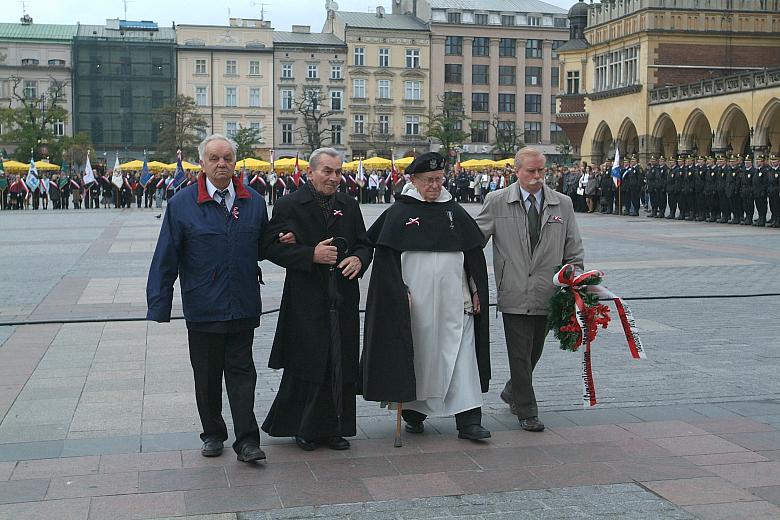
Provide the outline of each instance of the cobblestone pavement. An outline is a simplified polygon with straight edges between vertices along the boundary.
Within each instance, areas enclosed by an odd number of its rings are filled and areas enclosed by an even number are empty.
[[[286,439],[262,439],[270,462],[254,467],[238,463],[230,455],[208,460],[199,456],[198,423],[183,320],[165,324],[98,320],[145,316],[145,277],[160,226],[159,209],[0,213],[0,323],[94,318],[97,322],[0,326],[0,519],[164,518],[198,514],[200,519],[273,518],[430,518],[452,516],[484,518],[686,518],[780,518],[780,327],[777,296],[743,297],[780,292],[780,233],[772,229],[596,215],[577,215],[586,246],[586,267],[606,270],[606,285],[625,298],[720,295],[724,298],[681,298],[630,301],[650,359],[632,361],[618,327],[601,333],[594,347],[594,375],[600,404],[593,410],[580,409],[580,356],[559,350],[551,340],[536,372],[535,388],[547,429],[542,435],[523,432],[497,396],[508,374],[502,326],[491,309],[493,380],[485,397],[484,423],[495,434],[488,443],[457,441],[453,418],[430,419],[425,435],[405,438],[404,448],[392,448],[393,418],[373,403],[358,402],[358,433],[349,452],[302,452]],[[256,414],[264,418],[282,375],[265,368],[277,317],[269,313],[255,333],[255,357],[258,369]],[[264,307],[277,307],[285,273],[265,262]],[[363,206],[366,223],[372,223],[385,206]]]

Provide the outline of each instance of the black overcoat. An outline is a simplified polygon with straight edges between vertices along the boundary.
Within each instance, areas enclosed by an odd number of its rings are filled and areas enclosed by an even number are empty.
[[[362,263],[361,277],[372,260],[373,251],[367,239],[364,221],[357,202],[344,194],[336,193],[332,213],[326,221],[319,206],[307,186],[277,200],[264,241],[265,258],[287,269],[275,336],[268,364],[271,369],[284,369],[299,378],[319,385],[326,381],[328,354],[330,344],[328,296],[329,266],[312,263],[315,246],[323,240],[333,237],[344,237],[349,244],[347,256],[358,256]],[[360,337],[358,278],[350,280],[338,273],[339,278],[338,289],[342,299],[339,308],[343,377],[345,385],[357,381]],[[278,234],[293,231],[297,243],[293,245],[277,243]]]

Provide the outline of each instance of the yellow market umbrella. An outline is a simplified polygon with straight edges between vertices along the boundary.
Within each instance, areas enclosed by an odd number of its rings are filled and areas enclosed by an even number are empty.
[[[34,163],[38,171],[60,171],[60,166],[39,160]],[[29,169],[29,164],[28,167]]]
[[[296,158],[285,158],[274,161],[274,171],[291,171],[294,169]],[[305,169],[309,163],[303,159],[299,159],[298,163],[301,170]]]
[[[347,171],[353,171],[357,170],[358,164],[359,161],[349,161],[351,162],[344,163],[342,166],[342,170]]]
[[[186,161],[182,161],[182,166],[184,170],[190,170],[199,171],[201,168],[199,164],[191,163]],[[175,171],[177,167],[177,162],[172,162],[174,163],[167,164],[164,169],[167,171]]]
[[[411,164],[415,158],[413,157],[406,157],[395,160],[395,164],[396,166],[399,170],[403,170]]]
[[[148,162],[147,166],[150,171],[156,171],[154,172],[164,171],[167,166],[167,164],[157,161],[150,161],[152,162]],[[143,162],[141,162],[141,167],[137,168],[135,168],[139,170],[143,167]]]
[[[477,168],[479,165],[480,161],[475,159],[471,159],[460,163],[462,168],[470,169]]]
[[[143,166],[143,161],[137,160],[133,160],[119,165],[120,170],[141,170]]]
[[[29,163],[24,163],[12,160],[6,160],[8,161],[3,161],[3,165],[6,172],[17,171],[27,171],[29,168]]]
[[[495,161],[497,165],[501,167],[510,166],[514,166],[514,158],[506,158],[508,159],[504,159],[497,161]]]
[[[251,171],[270,171],[270,163],[265,161],[249,157],[236,162],[235,170],[238,171],[245,167]]]
[[[380,157],[373,157],[362,161],[364,168],[379,169],[389,168],[391,165],[391,160]]]

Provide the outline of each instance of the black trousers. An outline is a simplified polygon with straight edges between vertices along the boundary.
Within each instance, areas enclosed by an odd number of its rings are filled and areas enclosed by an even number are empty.
[[[678,209],[678,196],[676,192],[668,192],[668,198],[669,216],[674,217]]]
[[[656,189],[651,191],[651,201],[654,214],[658,214],[664,217],[666,210],[666,192],[662,189]]]
[[[244,444],[260,445],[259,429],[254,412],[254,400],[257,375],[252,355],[253,329],[247,329],[234,333],[223,334],[188,330],[189,352],[194,375],[197,406],[203,429],[201,440],[216,440],[225,441],[228,437],[226,425],[222,416],[222,378],[224,377],[234,425],[235,439],[233,447],[237,453]]]
[[[601,209],[601,213],[612,213],[613,209],[613,193],[608,193],[606,194],[602,194],[600,199]]]
[[[734,221],[740,221],[743,219],[742,200],[739,195],[732,195],[730,198],[730,205]]]
[[[742,204],[741,208],[744,215],[744,219],[748,221],[752,221],[755,212],[754,201],[752,196],[742,196]]]
[[[731,217],[731,206],[729,197],[727,197],[724,191],[719,191],[717,195],[718,197],[718,201],[719,209],[722,221],[728,221]]]
[[[477,407],[466,411],[455,414],[456,428],[460,430],[467,426],[476,425],[481,425],[482,413],[481,407]],[[402,414],[403,420],[409,423],[423,422],[428,416],[424,414],[410,409],[403,409]]]
[[[769,205],[771,212],[772,219],[775,220],[780,216],[780,194],[776,193],[769,194]]]
[[[545,338],[547,334],[547,315],[527,315],[502,313],[510,370],[510,380],[506,383],[504,391],[512,395],[514,408],[517,412],[520,419],[538,416],[538,410],[533,385],[533,371],[542,354]]]
[[[767,198],[765,194],[763,197],[755,197],[755,205],[758,212],[758,218],[764,221],[766,220],[767,212]]]

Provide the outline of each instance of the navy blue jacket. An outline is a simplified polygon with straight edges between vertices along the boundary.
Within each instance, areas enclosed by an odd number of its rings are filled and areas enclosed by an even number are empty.
[[[252,190],[246,189],[238,178],[233,178],[236,195],[232,214],[227,216],[216,201],[211,198],[206,189],[205,174],[200,174],[197,184],[183,189],[169,201],[148,276],[147,289],[147,320],[162,322],[170,321],[174,281],[179,277],[184,315],[187,322],[207,322],[259,318],[261,311],[260,287],[258,281],[258,262],[262,257],[262,236],[268,224],[268,216],[264,199]]]

